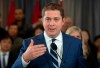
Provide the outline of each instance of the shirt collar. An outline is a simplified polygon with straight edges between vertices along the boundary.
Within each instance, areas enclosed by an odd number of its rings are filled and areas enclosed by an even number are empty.
[[[48,36],[47,35],[45,31],[44,30],[44,35],[45,39],[47,42],[51,40],[51,39],[53,39]]]
[[[9,52],[3,52],[1,50],[1,55],[3,55],[5,53],[7,55],[9,55]]]
[[[54,39],[56,39],[61,42],[62,42],[62,33],[60,31],[60,34]]]
[[[62,42],[62,33],[60,32],[59,34],[55,39],[61,42]],[[48,36],[47,35],[45,31],[44,32],[45,39],[48,43],[49,40],[50,42],[52,38],[51,38]]]

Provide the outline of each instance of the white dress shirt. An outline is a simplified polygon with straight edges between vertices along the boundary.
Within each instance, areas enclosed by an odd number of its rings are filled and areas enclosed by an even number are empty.
[[[60,67],[61,60],[60,57],[62,58],[62,53],[63,53],[63,46],[62,46],[63,45],[63,38],[62,38],[62,33],[60,32],[60,34],[55,38],[56,40],[54,42],[57,45],[57,53],[60,55],[58,56],[58,62]],[[51,45],[52,41],[53,38],[48,37],[47,34],[44,32],[44,37],[45,37],[46,43],[47,44],[47,47],[50,54],[50,47],[51,47],[50,45]],[[59,57],[60,56],[60,57]]]
[[[57,52],[62,59],[63,48],[62,44],[63,46],[63,39],[61,31],[60,34],[54,39],[57,39],[53,42],[57,45]],[[50,45],[52,42],[52,40],[53,38],[48,37],[45,31],[44,32],[44,36],[46,43],[49,53],[50,53]],[[22,57],[22,63],[23,67],[25,67],[30,63],[25,62],[23,58],[23,55]],[[61,60],[58,56],[58,61],[60,67]]]
[[[3,61],[2,63],[3,59],[3,54],[5,54],[5,63],[7,67],[9,55],[9,52],[5,52],[5,53],[1,51],[0,50],[0,54],[1,66],[2,68],[3,64],[2,65]]]

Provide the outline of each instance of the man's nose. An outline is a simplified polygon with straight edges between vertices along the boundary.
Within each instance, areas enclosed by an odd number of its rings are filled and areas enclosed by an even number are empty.
[[[55,23],[56,22],[52,19],[50,22],[50,25],[54,25]]]

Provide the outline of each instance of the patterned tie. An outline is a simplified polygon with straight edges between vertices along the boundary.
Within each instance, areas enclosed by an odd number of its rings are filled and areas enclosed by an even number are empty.
[[[57,46],[55,50],[55,47],[52,47],[54,44],[55,46],[57,45],[53,42],[57,39],[52,39],[51,47],[50,49],[50,53],[52,60],[52,62],[55,68],[59,68],[58,65],[58,61],[57,50],[56,52]]]
[[[4,52],[3,57],[3,62],[2,60],[3,66],[1,67],[6,68],[5,61],[5,56],[6,54]]]

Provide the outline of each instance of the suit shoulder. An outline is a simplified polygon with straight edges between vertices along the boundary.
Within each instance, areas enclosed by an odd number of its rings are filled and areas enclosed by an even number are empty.
[[[81,42],[81,40],[74,37],[67,34],[63,33],[63,37],[65,41],[66,40],[73,42]]]
[[[28,40],[32,39],[35,40],[40,38],[42,36],[41,35],[35,36],[34,36],[23,40]]]
[[[41,33],[40,35],[31,37],[29,38],[24,39],[23,42],[31,43],[30,42],[31,39],[35,41],[36,42],[40,39],[44,37]]]

